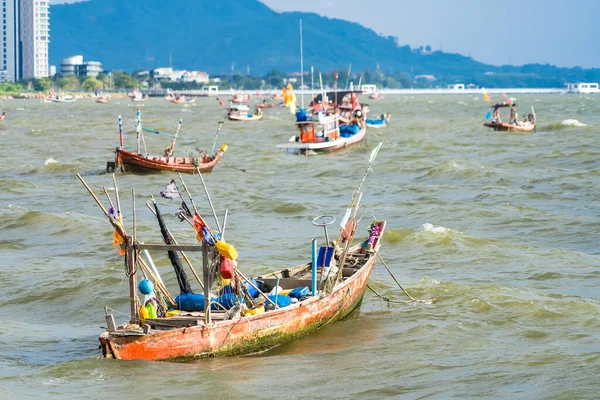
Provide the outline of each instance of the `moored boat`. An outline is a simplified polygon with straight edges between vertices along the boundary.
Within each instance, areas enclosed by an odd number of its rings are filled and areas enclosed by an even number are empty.
[[[387,127],[388,123],[391,118],[391,113],[387,113],[389,114],[382,114],[379,118],[375,119],[366,119],[366,125],[371,128],[375,128],[375,129]]]
[[[130,169],[137,169],[161,171],[169,171],[192,174],[200,172],[204,173],[212,171],[227,150],[227,146],[223,145],[219,151],[215,152],[215,147],[214,143],[210,154],[206,154],[193,157],[186,156],[178,157],[174,155],[174,150],[176,142],[182,123],[180,119],[175,135],[171,135],[141,126],[141,120],[140,111],[138,108],[138,120],[136,128],[137,136],[137,148],[136,153],[125,148],[122,127],[122,122],[119,115],[119,123],[120,145],[115,151],[115,158],[114,167],[124,171]],[[162,155],[152,155],[145,152],[145,141],[143,138],[144,131],[160,135],[165,135],[172,138],[172,142],[164,151]],[[144,144],[144,152],[143,154],[140,144],[141,140]],[[221,127],[221,123],[217,132],[217,137]]]
[[[195,97],[188,99],[186,97],[183,93],[181,95],[177,95],[171,92],[164,98],[167,100],[173,103],[178,104],[188,104],[195,103],[196,99]]]
[[[228,110],[227,116],[229,120],[236,121],[254,121],[262,119],[263,114],[261,109],[259,107],[255,113],[250,113],[250,109],[247,105],[240,103],[230,103]]]
[[[347,148],[363,141],[366,137],[367,127],[365,120],[368,109],[357,101],[359,92],[351,91],[344,91],[340,92],[330,92],[324,95],[320,94],[311,102],[310,116],[303,109],[296,113],[297,120],[296,124],[299,131],[299,135],[291,137],[288,143],[277,145],[277,148],[301,154],[307,154],[311,151],[316,152],[330,152]],[[330,100],[334,102],[334,106],[330,104]]]
[[[116,184],[118,215],[113,206],[108,212],[80,175],[78,177],[92,195],[115,229],[113,245],[118,248],[121,255],[126,255],[129,286],[131,319],[118,327],[112,314],[106,314],[107,330],[99,336],[103,357],[130,360],[173,360],[182,361],[197,358],[258,353],[311,333],[326,325],[345,318],[360,306],[387,226],[385,220],[374,220],[362,242],[353,245],[357,227],[356,216],[361,204],[362,194],[360,190],[369,169],[355,192],[343,220],[337,240],[330,242],[325,228],[326,245],[317,250],[317,240],[313,239],[311,252],[306,254],[311,261],[299,266],[249,279],[239,270],[237,262],[238,254],[234,247],[223,240],[225,221],[220,226],[205,184],[202,180],[218,229],[212,230],[197,211],[186,185],[181,181],[193,207],[193,213],[183,200],[179,214],[190,220],[200,245],[178,245],[166,226],[156,202],[147,203],[157,219],[165,244],[142,243],[126,233],[118,204]],[[146,251],[168,251],[179,284],[180,294],[173,299]],[[184,256],[204,294],[194,293],[177,253],[202,251],[202,279],[195,273],[188,257]],[[172,181],[162,195],[172,199],[181,196],[176,183]],[[329,216],[319,216],[312,221],[314,225],[325,227],[336,219]],[[369,168],[382,144],[371,153]],[[143,299],[142,303],[138,308],[138,299]],[[142,252],[148,258],[142,259]]]

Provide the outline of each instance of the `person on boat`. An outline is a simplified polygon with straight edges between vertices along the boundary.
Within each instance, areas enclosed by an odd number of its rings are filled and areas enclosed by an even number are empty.
[[[500,116],[500,106],[499,104],[495,104],[493,114],[492,123],[500,123],[502,122]]]

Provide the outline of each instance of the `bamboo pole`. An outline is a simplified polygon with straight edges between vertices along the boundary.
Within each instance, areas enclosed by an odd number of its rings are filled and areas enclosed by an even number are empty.
[[[255,285],[246,277],[244,275],[237,267],[234,267],[234,272],[236,273],[246,282],[252,287],[256,290],[258,291],[259,295],[260,295],[273,305],[276,306],[274,302],[266,295]]]
[[[94,199],[103,212],[105,216],[109,216],[108,212],[95,194],[82,177],[78,172],[76,175],[90,194]],[[110,222],[113,226],[121,235],[121,236],[125,237],[126,235],[125,231],[121,224],[115,221],[111,218],[108,218]]]
[[[217,226],[217,228],[220,234],[222,234],[222,230],[216,214],[216,212],[211,199],[206,185],[201,172],[198,166],[196,166],[196,170],[200,178],[209,203],[211,209]]]

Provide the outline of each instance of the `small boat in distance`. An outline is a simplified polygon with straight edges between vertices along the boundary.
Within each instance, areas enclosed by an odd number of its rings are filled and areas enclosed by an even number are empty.
[[[101,91],[96,91],[98,92],[93,93],[92,97],[96,103],[107,104],[109,103],[110,99],[110,97],[106,95],[103,95]]]
[[[135,102],[141,102],[145,101],[149,98],[148,93],[144,94],[136,88],[135,88],[130,92],[128,93],[128,97],[129,97]]]
[[[232,96],[231,102],[234,103],[248,103],[252,100],[252,96],[248,94],[233,93]]]
[[[376,100],[384,98],[384,95],[377,93],[379,92],[373,92],[375,93],[371,93],[369,96],[370,99]]]
[[[391,113],[387,113],[389,114],[381,114],[380,118],[374,119],[366,119],[366,123],[367,127],[378,129],[387,127],[388,123],[391,118]]]
[[[536,127],[536,116],[534,108],[531,106],[531,111],[523,120],[519,120],[517,110],[517,105],[511,98],[509,101],[501,103],[497,103],[490,107],[494,109],[487,112],[486,119],[491,119],[491,121],[483,124],[486,127],[492,128],[495,131],[511,131],[530,132],[534,132]],[[504,108],[509,108],[510,112],[508,122],[503,122],[499,111]]]
[[[169,92],[165,98],[167,100],[173,103],[178,104],[188,104],[196,102],[196,98],[186,99],[185,95],[182,93],[181,95],[177,95],[172,92]]]
[[[310,115],[304,110],[299,110],[296,114],[296,125],[299,131],[299,135],[291,137],[288,143],[277,145],[278,148],[306,156],[310,152],[330,152],[344,149],[359,143],[365,139],[367,126],[365,120],[368,108],[358,103],[358,91],[340,91],[317,95],[311,103]]]
[[[263,114],[261,109],[257,108],[256,112],[252,114],[248,106],[244,104],[240,103],[230,103],[228,110],[227,116],[229,120],[236,121],[254,121],[262,119]]]
[[[107,164],[107,171],[116,168],[122,171],[130,169],[138,169],[162,171],[171,171],[192,174],[197,173],[197,168],[203,173],[211,172],[217,164],[227,149],[227,145],[223,145],[218,152],[214,151],[215,147],[214,143],[210,154],[205,154],[202,156],[191,157],[187,156],[181,157],[174,156],[174,149],[182,123],[180,119],[175,135],[172,135],[148,128],[142,127],[140,109],[138,109],[138,119],[136,127],[137,139],[137,150],[133,152],[125,148],[122,127],[122,121],[119,115],[119,124],[120,146],[115,149],[115,162],[111,169]],[[171,144],[165,148],[162,155],[151,155],[146,153],[145,144],[143,137],[143,131],[160,135],[164,135],[172,138]],[[141,140],[144,145],[144,154],[140,146]],[[221,122],[217,136],[221,128]]]

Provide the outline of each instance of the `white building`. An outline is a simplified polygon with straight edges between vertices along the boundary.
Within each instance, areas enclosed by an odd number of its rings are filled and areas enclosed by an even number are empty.
[[[10,82],[28,78],[39,78],[48,76],[49,14],[49,0],[2,0],[2,28],[0,36],[3,50],[0,54],[0,70],[5,70]]]
[[[103,72],[103,67],[102,63],[95,61],[90,61],[84,62],[83,55],[76,55],[62,59],[60,67],[61,67],[61,73],[63,76],[74,75],[81,77],[96,77],[99,73]]]
[[[175,70],[172,68],[157,68],[149,72],[152,78],[157,81],[184,82],[209,83],[209,76],[207,73],[200,71],[190,71],[182,70],[184,71]]]
[[[20,28],[22,59],[22,79],[47,77],[49,62],[48,56],[49,34],[49,0],[20,0]]]

